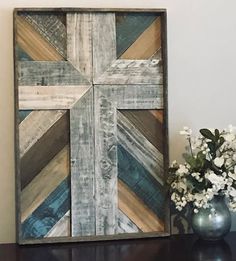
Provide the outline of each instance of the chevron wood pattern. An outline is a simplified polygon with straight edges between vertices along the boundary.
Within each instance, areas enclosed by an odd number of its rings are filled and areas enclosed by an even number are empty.
[[[17,117],[17,177],[18,187],[17,192],[19,213],[17,221],[19,242],[23,244],[32,243],[59,242],[116,238],[125,238],[166,235],[169,231],[165,197],[163,188],[168,157],[166,114],[166,64],[164,35],[165,11],[131,12],[127,11],[101,10],[30,10],[15,10],[15,40]]]

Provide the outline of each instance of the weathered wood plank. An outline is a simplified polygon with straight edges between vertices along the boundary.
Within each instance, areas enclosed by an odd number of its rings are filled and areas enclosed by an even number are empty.
[[[20,142],[19,147],[20,151],[19,152],[21,158],[30,148],[32,146],[43,136],[45,132],[53,126],[66,112],[65,110],[54,110],[52,111],[35,111],[29,114],[29,116],[23,121],[21,123],[19,127],[19,138]]]
[[[67,178],[64,180],[60,184],[47,198],[22,224],[21,231],[22,232],[21,237],[22,239],[43,238],[60,219],[67,213],[70,208],[70,198],[69,179]]]
[[[145,138],[162,153],[163,153],[164,144],[163,139],[164,132],[163,131],[163,126],[161,122],[159,122],[157,118],[147,110],[122,110],[121,113],[134,125],[136,129],[140,131]]]
[[[119,206],[120,210],[132,220],[141,231],[146,232],[159,232],[164,231],[164,225],[162,221],[148,208],[143,203],[123,182],[119,180],[118,184]]]
[[[91,83],[92,75],[92,16],[94,16],[90,13],[69,13],[66,15],[67,19],[67,56],[68,60],[72,63],[75,68],[88,78]]]
[[[150,112],[162,125],[163,123],[163,110],[150,110]]]
[[[53,62],[46,62],[32,61],[34,62],[27,61],[23,61],[18,63],[18,71],[19,75],[18,82],[19,86],[54,86],[77,85],[90,85],[88,81],[67,61]]]
[[[95,80],[107,69],[116,58],[116,46],[115,23],[115,13],[98,13],[93,16],[93,76]]]
[[[29,23],[30,23],[35,30],[39,32],[41,36],[47,40],[60,54],[62,56],[66,59],[66,28],[65,26],[55,13],[53,14],[42,13],[40,14],[30,13],[20,16],[23,18]]]
[[[93,89],[91,88],[75,105],[70,112],[70,124],[71,158],[71,182],[72,186],[71,190],[72,216],[72,236],[87,236],[96,234],[95,227],[95,210],[94,167],[94,122],[93,99]]]
[[[131,46],[121,55],[120,59],[132,59],[130,60],[137,59],[148,59],[152,57],[161,47],[161,18],[159,17],[143,32]]]
[[[158,14],[152,13],[129,13],[125,12],[123,13],[116,13],[116,30],[117,52],[117,57],[120,57],[135,41],[153,22],[156,18],[157,18]]]
[[[163,166],[163,155],[143,136],[131,122],[118,111],[117,114],[117,124],[118,130],[117,128],[118,141],[125,149],[128,152],[159,182],[162,186],[164,182],[163,177],[164,173]]]
[[[15,50],[16,60],[19,61],[31,61],[33,60],[21,47],[17,44],[16,43]]]
[[[117,233],[118,226],[117,217],[118,213],[117,190],[117,150],[116,143],[117,145],[116,130],[116,111],[113,103],[102,94],[95,87],[95,156],[95,169],[96,177],[95,175],[96,201],[96,235],[109,235]]]
[[[21,189],[25,188],[39,173],[69,142],[69,116],[67,112],[59,119],[39,138],[29,149],[21,158],[20,163],[21,185]]]
[[[164,199],[165,201],[164,187],[155,179],[152,176],[139,162],[120,145],[119,144],[117,149],[118,159],[118,175],[119,179],[123,181],[129,188],[131,190],[143,201],[145,205],[153,211],[156,215],[158,217],[162,220],[164,220]]]
[[[155,59],[151,60],[131,60],[119,59],[114,62],[108,67],[106,71],[93,81],[96,84],[163,84],[163,78],[162,65],[160,61]]]
[[[119,109],[163,109],[163,85],[95,85],[95,88],[101,97],[105,97],[109,100],[114,101],[115,106]]]
[[[70,236],[70,211],[68,211],[51,229],[46,235],[45,237],[65,237]]]
[[[33,111],[30,110],[18,110],[18,114],[19,124]]]
[[[69,174],[69,147],[67,146],[59,152],[54,159],[52,159],[46,167],[42,169],[42,171],[31,181],[29,185],[25,187],[21,194],[21,222],[23,223],[47,198],[59,185]]]
[[[90,87],[91,86],[82,85],[80,86],[19,86],[19,109],[24,110],[30,109],[34,110],[49,109],[68,109],[72,108],[75,103],[83,96]]]
[[[42,38],[42,37],[24,18],[20,16],[16,16],[16,41],[19,45],[33,60],[42,61],[60,61],[64,60],[63,56],[61,56],[49,42]]]
[[[118,215],[118,229],[117,233],[119,234],[120,233],[138,233],[140,231],[138,227],[124,214],[121,210],[119,210]]]

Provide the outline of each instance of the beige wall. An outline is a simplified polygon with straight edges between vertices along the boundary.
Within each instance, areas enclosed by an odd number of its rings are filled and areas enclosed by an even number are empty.
[[[51,3],[47,0],[0,0],[0,7],[0,218],[0,242],[15,242],[14,209],[15,205],[14,194],[14,168],[13,115],[13,65],[12,34],[12,12],[14,7],[119,7],[145,7],[154,8],[163,7],[168,9],[168,41],[169,63],[169,118],[170,140],[170,151],[171,159],[180,158],[179,151],[183,149],[183,140],[178,137],[178,130],[184,125],[190,126],[195,130],[205,126],[212,127],[223,127],[231,123],[236,125],[236,19],[235,11],[236,7],[236,0],[230,0],[131,0],[79,0],[58,0]]]

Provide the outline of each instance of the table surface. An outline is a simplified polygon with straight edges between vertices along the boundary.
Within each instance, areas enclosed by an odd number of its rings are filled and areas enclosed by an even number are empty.
[[[104,242],[74,243],[72,244],[59,244],[24,246],[19,246],[16,244],[0,244],[0,261],[86,261],[155,261],[161,260],[162,261],[180,261],[192,261],[199,260],[206,261],[211,260],[220,261],[224,260],[227,261],[236,260],[236,232],[231,232],[222,241],[211,243],[201,241],[194,235],[187,235],[173,236],[165,238],[131,240],[127,240]]]

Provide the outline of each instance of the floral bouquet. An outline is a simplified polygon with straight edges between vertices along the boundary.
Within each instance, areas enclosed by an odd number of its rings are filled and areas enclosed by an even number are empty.
[[[180,130],[180,134],[185,136],[188,142],[187,153],[184,153],[183,156],[186,162],[183,164],[178,164],[175,160],[171,165],[169,169],[169,177],[167,181],[170,187],[171,199],[174,202],[176,209],[180,211],[189,204],[194,208],[194,212],[197,213],[200,208],[210,208],[210,202],[214,196],[221,195],[225,197],[230,210],[236,211],[236,137],[233,126],[229,126],[229,128],[221,131],[217,129],[200,129],[200,135],[192,137],[192,130],[185,126],[182,132]]]

